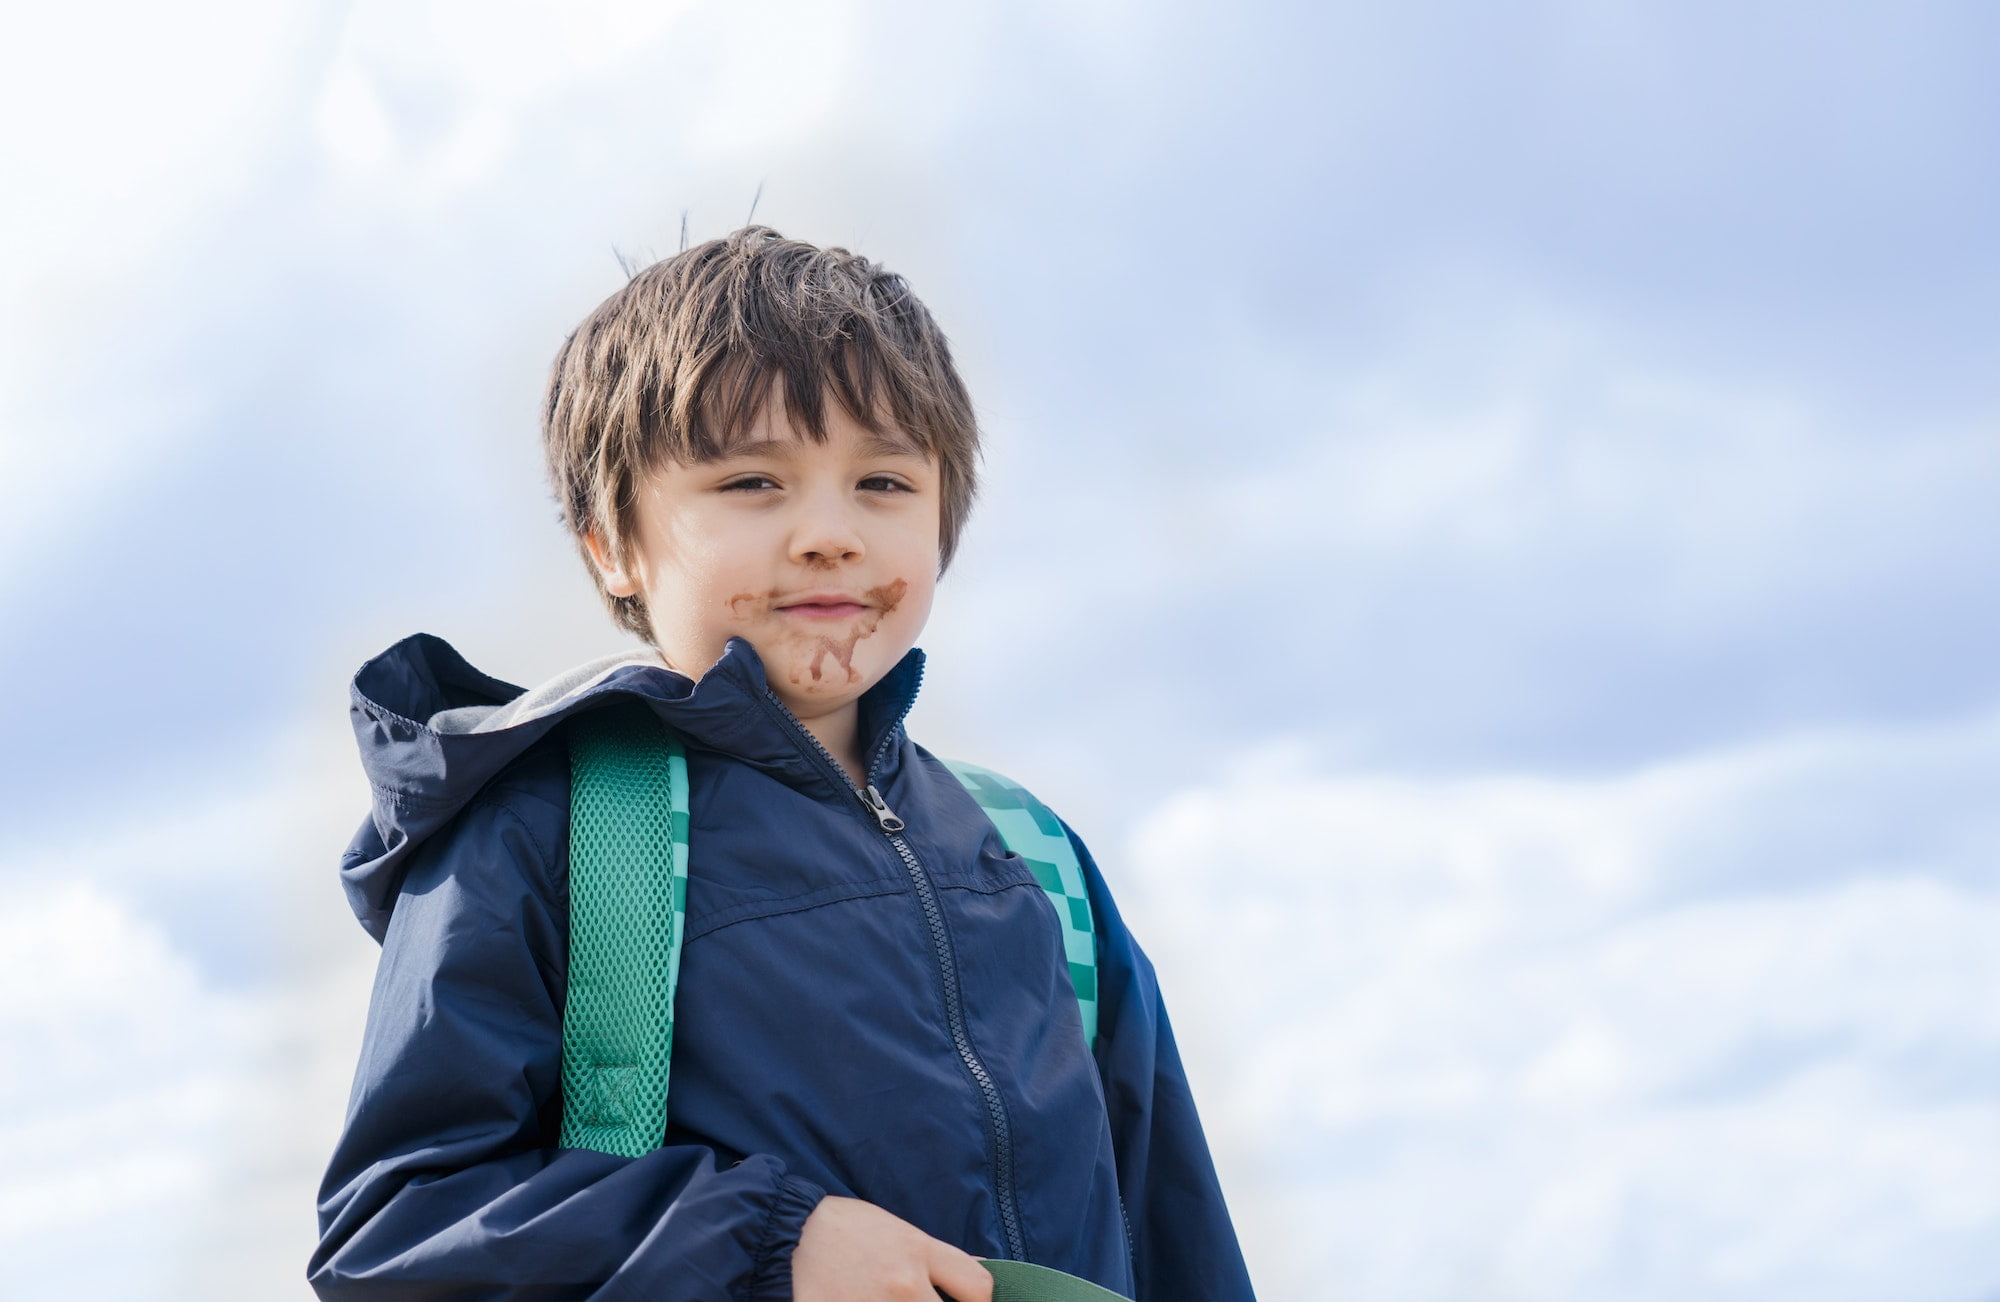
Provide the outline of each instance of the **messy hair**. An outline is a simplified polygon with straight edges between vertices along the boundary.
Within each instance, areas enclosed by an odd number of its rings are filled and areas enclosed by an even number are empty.
[[[645,267],[595,309],[563,343],[552,368],[541,420],[547,466],[563,517],[616,623],[650,642],[652,635],[643,596],[613,597],[590,558],[584,535],[595,532],[609,560],[626,565],[635,536],[638,480],[665,462],[689,465],[723,457],[750,429],[779,384],[787,414],[816,443],[828,439],[825,402],[828,393],[862,427],[934,457],[941,474],[940,569],[949,564],[975,492],[978,431],[969,396],[954,366],[945,336],[902,277],[844,249],[786,239],[767,226],[749,225]]]

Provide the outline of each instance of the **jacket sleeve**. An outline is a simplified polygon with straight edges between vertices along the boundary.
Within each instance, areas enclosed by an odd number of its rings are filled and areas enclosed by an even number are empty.
[[[320,1298],[525,1299],[790,1299],[792,1249],[823,1191],[770,1154],[737,1155],[696,1144],[670,1144],[635,1160],[558,1146],[566,921],[553,881],[551,859],[518,812],[489,796],[416,850],[386,934],[346,1121],[320,1192],[320,1242],[307,1271]]]
[[[1124,924],[1105,881],[1080,837],[1064,824],[1084,872],[1098,935],[1099,1028],[1098,1065],[1104,1084],[1121,1194],[1130,1232],[1138,1302],[1199,1298],[1207,1302],[1254,1302],[1254,1294],[1179,1055],[1153,966]]]

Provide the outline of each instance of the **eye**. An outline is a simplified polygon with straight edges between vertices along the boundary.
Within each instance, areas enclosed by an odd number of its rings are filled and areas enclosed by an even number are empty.
[[[884,474],[868,476],[859,482],[858,487],[875,491],[907,492],[914,491],[911,486],[896,477]]]
[[[719,486],[719,491],[730,492],[741,490],[754,491],[775,487],[775,481],[766,475],[757,474],[744,476],[727,482]]]

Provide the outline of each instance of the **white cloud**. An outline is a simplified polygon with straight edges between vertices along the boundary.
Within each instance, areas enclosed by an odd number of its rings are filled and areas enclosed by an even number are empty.
[[[1528,298],[1486,338],[1429,337],[1388,367],[1345,376],[1316,395],[1296,387],[1309,373],[1295,355],[1274,366],[1268,340],[1248,345],[1231,370],[1283,392],[1282,412],[1317,414],[1299,439],[1277,458],[1244,457],[1210,509],[1217,533],[1255,550],[1415,555],[1429,565],[1467,563],[1497,570],[1591,556],[1639,591],[1661,624],[1743,618],[1780,593],[1790,600],[1859,589],[1954,549],[1999,477],[1989,422],[1962,416],[1943,426],[1912,426],[1886,438],[1806,394],[1674,370],[1607,328]]]
[[[553,97],[597,81],[619,81],[621,69],[657,53],[656,46],[697,4],[637,4],[613,0],[564,5],[521,0],[495,6],[432,0],[416,6],[366,2],[346,10],[316,95],[312,120],[318,141],[342,167],[370,182],[369,192],[375,201],[409,200],[418,212],[487,177],[504,162],[525,119]]]
[[[11,233],[60,238],[77,250],[90,247],[90,238],[151,236],[213,182],[225,181],[244,160],[241,151],[260,136],[264,116],[252,110],[269,102],[302,35],[304,11],[245,0],[202,0],[169,11],[117,3],[88,3],[32,8],[11,16],[10,38],[0,55],[0,107],[9,126],[0,139],[12,185],[5,219]],[[68,228],[79,217],[91,224],[86,232]]]
[[[103,495],[137,481],[200,420],[181,382],[150,384],[136,400],[128,394],[133,373],[161,359],[133,356],[152,302],[202,217],[244,184],[287,106],[286,81],[300,57],[309,15],[296,7],[229,0],[168,7],[91,3],[31,7],[10,13],[8,39],[0,48],[0,159],[8,178],[8,201],[0,210],[0,244],[13,252],[0,263],[0,576],[35,552],[31,540],[85,494]],[[178,320],[188,309],[183,301],[169,309]]]
[[[1580,577],[1643,595],[1648,617],[1662,624],[1742,622],[1771,603],[1834,599],[1944,560],[1965,565],[1966,529],[1985,530],[1984,504],[2000,485],[1990,413],[1963,412],[1886,434],[1808,391],[1678,368],[1609,319],[1522,284],[1489,291],[1499,306],[1418,281],[1401,286],[1411,304],[1376,359],[1223,317],[1202,326],[1210,367],[1231,378],[1226,388],[1140,399],[1143,425],[1167,424],[1161,405],[1209,445],[1177,456],[1112,441],[1079,450],[1064,436],[1035,451],[1058,465],[1091,455],[1117,474],[1065,475],[1039,464],[1011,509],[1111,535],[1117,547],[1103,555],[1148,600],[1195,577],[1236,583],[1246,571],[1309,569],[1471,571],[1527,586]],[[1043,546],[1069,553],[1077,535],[1042,531]],[[1134,554],[1172,562],[1133,565]]]
[[[310,1297],[304,1266],[319,1237],[313,1211],[319,1182],[338,1136],[359,1051],[377,952],[350,919],[326,915],[318,920],[322,929],[343,924],[344,954],[301,971],[267,992],[252,1045],[240,1071],[245,1095],[224,1142],[208,1154],[215,1190],[191,1216],[177,1277],[166,1295],[209,1302],[225,1298],[253,1302],[284,1296]]]
[[[870,85],[860,55],[862,15],[851,3],[785,3],[748,7],[698,3],[646,4],[599,0],[581,6],[517,1],[499,7],[433,0],[419,6],[363,3],[346,14],[317,96],[313,119],[319,141],[344,168],[367,181],[375,199],[401,201],[420,213],[504,168],[520,134],[554,111],[583,150],[643,173],[665,169],[690,171],[777,155],[837,135]],[[581,97],[599,120],[584,122],[566,113],[565,97]],[[933,100],[910,125],[948,118],[944,103]],[[933,34],[948,38],[958,24],[946,22]]]
[[[8,1296],[53,1296],[66,1291],[76,1239],[126,1240],[132,1249],[119,1295],[139,1297],[215,1185],[214,1145],[249,1094],[233,1065],[246,1043],[248,1001],[203,986],[190,961],[111,893],[87,880],[39,884],[8,876],[9,905],[0,920],[0,987],[9,992],[0,1016],[0,1057],[9,1065],[0,1086],[7,1123],[0,1131],[0,1279]],[[95,1281],[106,1266],[93,1261],[85,1276]]]
[[[188,779],[0,858],[0,991],[0,1274],[0,1296],[245,1298],[305,1296],[304,1264],[314,1242],[313,1194],[344,1113],[376,952],[349,915],[332,867],[368,800],[341,717],[333,714],[277,738],[243,770]],[[257,952],[249,972],[218,971],[218,949]]]
[[[1941,809],[1922,793],[2000,769],[2000,717],[1946,729],[1801,737],[1598,780],[1281,775],[1260,764],[1219,786],[1175,796],[1141,826],[1121,879],[1127,917],[1159,964],[1258,1281],[1272,1295],[1415,1301],[1466,1295],[1549,1298],[1961,1298],[2000,1285],[2000,1184],[1989,1159],[2000,1139],[2000,1006],[1977,993],[2000,988],[2000,896],[1991,885],[2000,819],[1978,800]],[[1928,823],[1885,848],[1873,828]],[[1821,820],[1845,835],[1814,837]]]

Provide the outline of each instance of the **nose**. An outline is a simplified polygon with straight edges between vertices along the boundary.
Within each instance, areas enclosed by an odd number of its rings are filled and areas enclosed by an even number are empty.
[[[789,552],[792,559],[811,568],[831,568],[845,562],[859,560],[865,553],[865,545],[845,495],[837,492],[817,492],[802,498],[801,513],[792,531]]]

